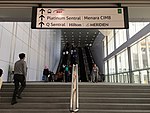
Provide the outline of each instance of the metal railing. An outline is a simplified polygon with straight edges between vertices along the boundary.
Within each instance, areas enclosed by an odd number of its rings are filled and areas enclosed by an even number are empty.
[[[117,73],[106,75],[106,80],[107,78],[106,82],[110,82],[121,83],[140,83],[141,85],[142,81],[141,78],[143,75],[142,74],[143,70],[145,73],[144,78],[149,85],[150,83],[150,68],[146,68],[142,69],[139,69],[133,70],[129,72],[129,71]],[[123,79],[119,81],[119,78],[121,78]],[[108,79],[109,76],[109,81]],[[125,78],[127,79],[124,79]]]
[[[70,112],[73,112],[74,113],[79,111],[79,102],[78,87],[78,65],[76,64],[77,65],[73,65],[72,74],[72,80],[71,91],[70,106]]]

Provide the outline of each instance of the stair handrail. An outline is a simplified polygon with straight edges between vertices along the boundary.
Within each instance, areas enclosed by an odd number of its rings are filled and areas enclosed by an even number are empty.
[[[78,87],[78,64],[74,65],[73,63],[72,74],[72,78],[71,91],[70,106],[70,112],[74,112],[74,113],[79,111],[79,102]]]

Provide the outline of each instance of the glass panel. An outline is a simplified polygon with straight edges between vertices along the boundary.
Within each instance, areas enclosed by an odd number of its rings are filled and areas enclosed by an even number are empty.
[[[108,42],[108,54],[112,53],[114,50],[114,38],[111,38]]]
[[[109,82],[112,82],[112,75],[109,75]]]
[[[108,75],[105,75],[105,81],[108,82],[109,82],[108,79]]]
[[[107,66],[107,60],[105,63],[105,75],[109,74],[108,73]]]
[[[148,46],[148,52],[147,50],[148,54],[147,52],[148,56],[148,66],[150,69],[150,36],[148,36],[148,42],[147,40]]]
[[[130,38],[138,32],[147,25],[150,23],[148,22],[129,22],[129,36]]]
[[[118,81],[119,83],[123,83],[123,74],[118,74]]]
[[[137,72],[133,72],[133,77],[134,83],[140,83],[140,78],[138,70]]]
[[[125,73],[123,74],[124,78],[123,81],[124,79],[124,83],[128,83],[128,75],[129,74]]]
[[[109,60],[109,74],[111,74],[115,73],[115,58],[113,58]]]
[[[144,84],[148,84],[148,78],[147,74],[148,74],[146,70],[145,71],[141,71],[140,73],[141,77],[140,76],[141,80],[141,83]]]
[[[112,53],[114,50],[114,35],[113,30],[109,30],[111,31],[108,31],[108,35],[109,34],[107,38],[108,38],[108,45],[107,43],[108,47],[108,54]]]
[[[146,43],[146,39],[143,39],[140,43],[141,47],[140,51],[141,50],[140,54],[141,52],[142,62],[142,66],[141,64],[142,67],[140,68],[147,68],[148,67],[148,63],[147,60],[148,62],[147,56],[147,52]]]
[[[104,41],[104,57],[108,56],[107,55],[107,50],[106,43],[106,39],[105,37],[103,43]]]
[[[133,70],[134,70],[139,68],[139,64],[138,53],[138,45],[136,43],[135,45],[131,47],[131,54],[132,62],[132,66]]]
[[[116,69],[118,69],[118,73],[123,72],[125,72],[129,70],[128,61],[128,54],[126,49],[125,51],[121,53],[118,55],[117,56],[117,64],[118,68]]]
[[[124,43],[127,39],[126,34],[126,30],[124,29],[122,30],[117,30],[115,31],[116,37],[116,48],[117,48]]]

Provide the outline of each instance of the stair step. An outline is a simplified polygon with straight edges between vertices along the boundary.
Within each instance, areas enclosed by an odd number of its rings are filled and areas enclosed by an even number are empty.
[[[41,110],[37,109],[39,110],[35,109],[0,109],[2,113],[33,113],[31,112],[36,113],[69,113],[71,112],[67,109],[68,110],[64,109],[39,109]],[[80,113],[150,113],[150,110],[79,110]]]
[[[150,89],[123,89],[117,88],[113,89],[109,88],[103,89],[105,88],[79,88],[79,92],[97,92],[102,93],[100,92],[106,93],[110,93],[108,92],[115,93],[142,93],[140,92],[145,93],[150,93]],[[25,90],[23,91],[28,92],[70,92],[71,88],[40,88],[42,89],[38,88],[25,88]],[[2,92],[13,92],[14,88],[4,88],[3,87]]]
[[[123,103],[91,103],[93,104],[89,103],[81,103],[79,104],[80,108],[81,109],[88,110],[88,109],[90,110],[95,109],[93,110],[98,110],[102,109],[106,110],[110,109],[117,110],[150,110],[150,104],[139,104]],[[2,103],[4,104],[0,104],[0,108],[3,109],[69,109],[69,103],[18,103],[14,105],[12,105],[9,103]]]
[[[145,104],[148,103],[146,104],[150,103],[150,98],[91,98],[93,97],[89,98],[79,97],[79,102],[82,103],[143,103]],[[65,102],[69,103],[70,101],[70,97],[23,97],[23,99],[18,99],[19,103],[21,102],[22,103],[31,103],[29,102],[36,103],[36,102],[39,103],[37,102],[42,103],[65,103]],[[1,97],[1,102],[4,103],[10,103],[12,98],[10,97]]]

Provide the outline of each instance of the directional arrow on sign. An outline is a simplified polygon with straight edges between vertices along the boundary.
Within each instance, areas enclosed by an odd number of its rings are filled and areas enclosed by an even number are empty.
[[[42,14],[46,11],[42,8],[39,12],[41,12],[41,14]]]
[[[45,23],[41,22],[38,24],[41,25],[41,29],[43,24],[44,26],[44,24]]]
[[[46,18],[42,15],[38,18],[42,18],[41,19],[42,22],[43,18]]]

